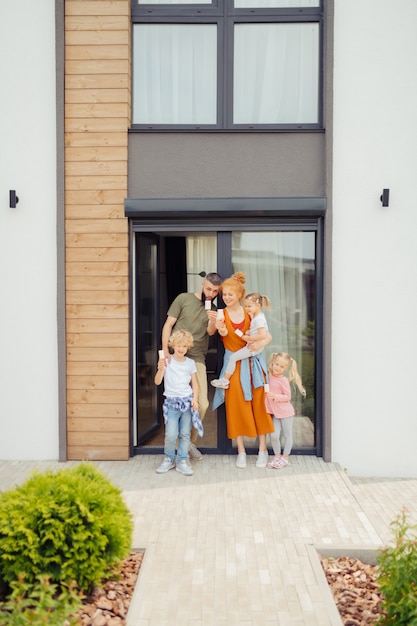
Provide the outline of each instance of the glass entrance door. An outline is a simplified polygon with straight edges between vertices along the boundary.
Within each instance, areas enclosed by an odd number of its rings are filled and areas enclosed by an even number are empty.
[[[315,351],[316,283],[316,233],[303,231],[273,232],[241,232],[237,231],[232,233],[231,259],[233,272],[245,271],[247,292],[257,292],[270,298],[272,311],[264,310],[273,339],[263,352],[267,363],[272,353],[283,352],[287,353],[296,360],[307,393],[304,400],[296,386],[292,386],[292,403],[295,409],[294,428],[294,447],[298,449],[312,449],[315,445]],[[246,446],[257,448],[257,441],[246,440]]]
[[[204,274],[215,270],[226,278],[236,271],[245,271],[247,291],[256,291],[269,296],[273,310],[265,312],[273,339],[270,345],[265,348],[264,355],[267,361],[273,352],[288,352],[297,362],[308,394],[304,400],[295,388],[292,397],[295,410],[293,453],[315,453],[318,425],[316,413],[316,325],[317,303],[316,254],[316,230],[236,230],[231,232],[191,233],[166,232],[162,229],[156,233],[135,233],[136,263],[135,333],[136,337],[136,383],[134,417],[135,451],[162,452],[164,433],[161,407],[162,399],[162,386],[157,388],[153,383],[162,329],[171,300],[182,291],[199,292]],[[207,369],[210,407],[205,420],[205,437],[197,443],[202,452],[229,453],[235,444],[227,439],[224,409],[211,410],[212,388],[209,381],[218,376],[222,355],[221,340],[216,336],[211,339],[207,362]],[[247,450],[257,451],[257,441],[246,440]]]

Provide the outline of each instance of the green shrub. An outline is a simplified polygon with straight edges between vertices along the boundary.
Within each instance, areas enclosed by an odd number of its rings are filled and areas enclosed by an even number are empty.
[[[391,524],[394,535],[394,544],[380,549],[377,557],[378,573],[378,581],[383,598],[382,608],[384,616],[378,624],[382,624],[386,626],[399,626],[403,625],[412,626],[417,626],[417,543],[416,538],[417,526],[408,524],[406,512],[404,511]]]
[[[40,575],[48,576],[52,583],[59,585],[75,581],[81,590],[88,591],[111,571],[113,566],[127,556],[130,550],[133,525],[131,515],[122,497],[121,491],[116,487],[92,464],[85,463],[73,468],[42,473],[36,472],[23,485],[0,494],[0,580],[10,586],[23,572],[27,584],[33,584]]]
[[[11,583],[12,592],[7,602],[0,607],[0,626],[25,626],[29,624],[33,626],[76,626],[79,622],[76,615],[76,611],[81,604],[82,597],[78,595],[74,585],[67,587],[62,587],[59,593],[56,585],[51,584],[48,577],[40,575],[35,584],[28,585],[24,580],[25,576],[21,575],[18,581]]]

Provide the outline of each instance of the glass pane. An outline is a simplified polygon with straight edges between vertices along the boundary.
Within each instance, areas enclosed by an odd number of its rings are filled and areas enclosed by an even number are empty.
[[[176,5],[197,4],[195,5],[203,4],[207,5],[212,3],[211,0],[138,0],[138,5],[150,4],[154,5],[158,4],[169,5]]]
[[[263,23],[261,24],[236,24],[234,30],[234,90],[233,123],[238,124],[273,124],[318,123],[319,49],[319,27],[317,23],[296,24],[276,23]]]
[[[216,124],[217,96],[216,92],[217,76],[217,28],[215,24],[134,24],[133,81],[133,123],[148,124]]]
[[[280,8],[303,7],[320,7],[320,0],[235,0],[234,6],[237,8]]]
[[[270,297],[272,311],[263,308],[273,340],[265,349],[263,354],[267,362],[273,352],[286,352],[296,360],[307,394],[304,400],[296,387],[292,387],[292,403],[295,409],[294,428],[294,448],[314,447],[314,417],[315,405],[314,390],[315,370],[314,339],[315,317],[315,232],[234,232],[232,238],[232,259],[233,271],[245,271],[247,292],[254,291]],[[246,439],[245,445],[257,447],[257,441]]]
[[[136,402],[137,417],[135,439],[139,445],[159,431],[161,424],[161,419],[157,409],[157,389],[153,381],[158,345],[157,334],[156,309],[157,246],[157,240],[153,235],[138,234],[136,238],[136,281],[135,285],[136,299]]]
[[[172,296],[168,296],[168,287],[166,283],[168,276],[167,267],[169,263],[178,272],[178,259],[182,257],[184,247],[186,255],[187,288],[179,290],[191,292],[200,291],[203,279],[199,272],[209,273],[217,269],[217,236],[213,233],[203,235],[176,236],[174,245],[167,248],[169,238],[159,233],[159,255],[160,265],[158,277],[153,271],[154,264],[152,260],[154,254],[147,242],[152,239],[152,235],[137,235],[137,245],[139,262],[137,268],[137,282],[141,289],[141,294],[138,298],[137,327],[138,346],[137,350],[138,358],[138,443],[145,448],[163,447],[165,430],[162,415],[162,408],[157,406],[157,393],[162,394],[162,387],[157,388],[153,382],[157,356],[157,350],[160,346],[162,326],[166,319],[166,313],[172,300],[179,292]],[[217,336],[210,340],[206,361],[209,406],[204,421],[204,437],[197,442],[199,447],[216,449],[218,444],[217,411],[212,411],[214,389],[209,382],[216,377],[217,361]],[[160,286],[160,324],[152,326],[148,318],[156,305],[158,298],[154,295],[152,301],[147,296],[156,291],[158,282]]]

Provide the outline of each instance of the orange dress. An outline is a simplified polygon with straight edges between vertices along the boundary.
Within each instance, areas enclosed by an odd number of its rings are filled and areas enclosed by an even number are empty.
[[[263,387],[254,388],[251,369],[251,382],[252,400],[245,400],[240,378],[241,366],[242,361],[238,361],[236,369],[231,378],[229,387],[225,392],[226,417],[228,436],[232,440],[239,436],[256,437],[260,434],[265,434],[273,432],[274,428],[271,416],[267,412],[265,406],[265,395]],[[225,349],[234,352],[247,345],[234,331],[237,327],[244,333],[248,332],[250,324],[250,316],[244,311],[245,316],[243,323],[235,324],[231,321],[226,308],[225,313],[225,321],[228,334],[222,338]],[[250,366],[253,359],[249,359]]]

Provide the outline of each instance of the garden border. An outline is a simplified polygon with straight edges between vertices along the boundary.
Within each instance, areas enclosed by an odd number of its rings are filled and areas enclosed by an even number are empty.
[[[366,564],[375,564],[377,555],[380,547],[375,545],[357,547],[318,545],[307,544],[306,546],[311,565],[316,578],[321,595],[323,597],[330,620],[331,626],[343,626],[343,622],[335,602],[320,561],[320,557],[328,558],[330,557],[337,558],[345,556],[345,557],[357,559]]]

